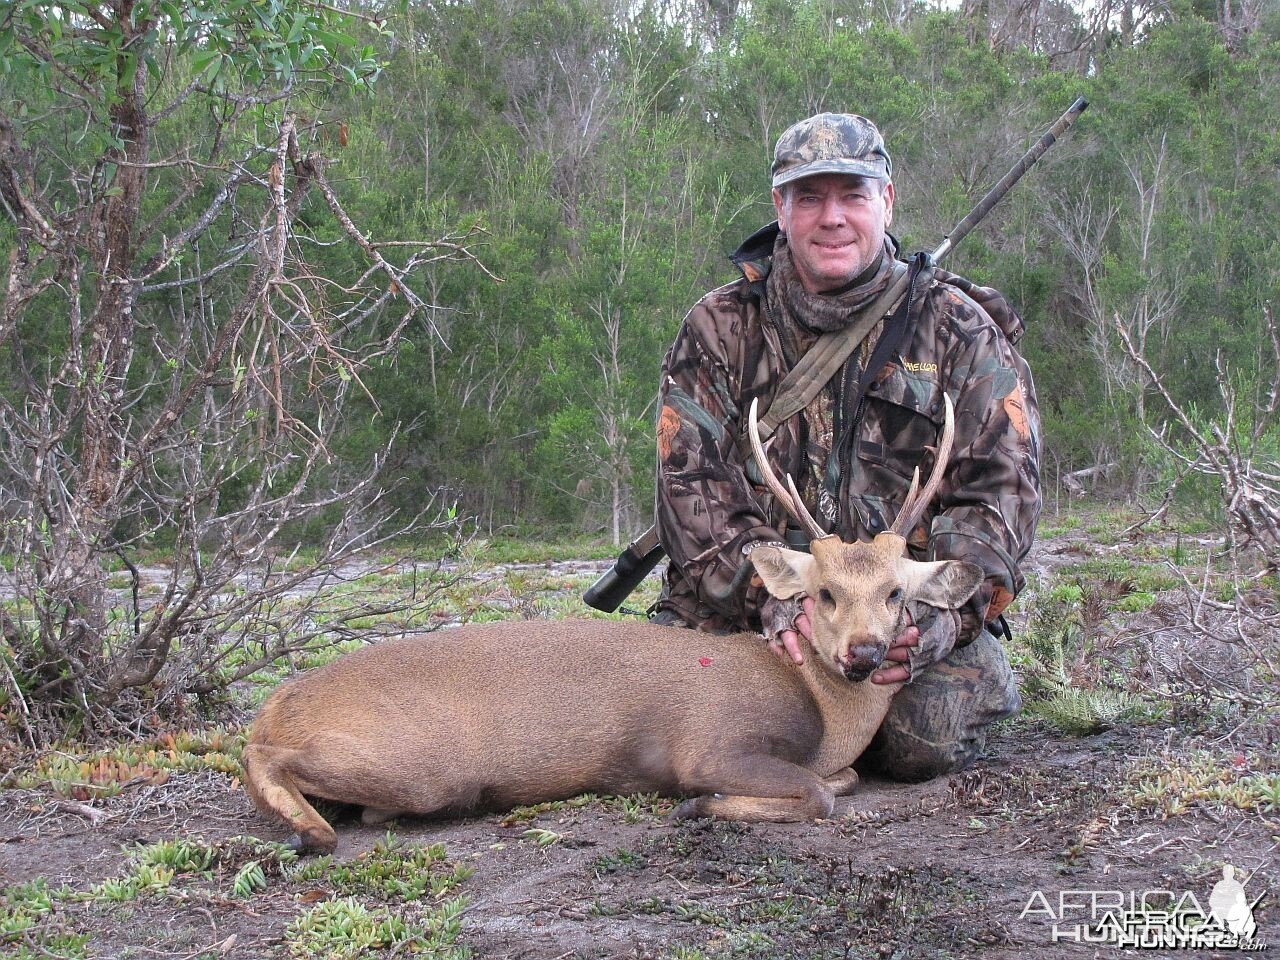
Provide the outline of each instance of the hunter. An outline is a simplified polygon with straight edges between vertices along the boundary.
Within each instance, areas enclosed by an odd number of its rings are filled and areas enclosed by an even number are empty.
[[[862,765],[897,780],[922,780],[962,769],[982,753],[990,724],[1022,706],[1007,655],[990,629],[1026,582],[1018,566],[1031,546],[1039,511],[1039,417],[1030,370],[1015,348],[1023,323],[1002,294],[936,268],[923,256],[912,261],[908,293],[885,310],[883,293],[905,268],[891,226],[895,199],[890,157],[877,126],[862,116],[824,113],[795,124],[778,139],[772,166],[772,197],[778,220],[750,236],[731,257],[742,277],[704,296],[688,314],[663,364],[658,429],[657,529],[670,561],[653,620],[711,631],[760,631],[777,654],[803,660],[814,598],[781,602],[767,595],[747,558],[759,543],[804,543],[764,488],[740,436],[753,398],[767,410],[788,373],[825,333],[844,331],[857,342],[839,370],[824,383],[812,383],[808,405],[777,425],[766,450],[776,473],[794,477],[805,505],[826,531],[847,540],[872,538],[891,523],[907,493],[914,467],[939,436],[945,390],[955,405],[955,446],[938,498],[907,538],[913,559],[969,559],[987,572],[983,586],[963,609],[936,613],[900,634],[872,682],[906,680]]]

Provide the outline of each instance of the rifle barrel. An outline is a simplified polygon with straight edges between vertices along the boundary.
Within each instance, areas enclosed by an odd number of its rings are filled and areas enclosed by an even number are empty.
[[[1023,156],[952,231],[932,253],[933,260],[939,261],[969,233],[1055,142],[1075,121],[1088,105],[1087,98],[1079,97],[1071,106]]]

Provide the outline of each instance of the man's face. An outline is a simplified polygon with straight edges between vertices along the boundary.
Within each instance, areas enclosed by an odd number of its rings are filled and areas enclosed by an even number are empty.
[[[817,293],[837,289],[855,278],[876,260],[883,246],[886,228],[891,224],[894,194],[892,183],[843,174],[819,174],[773,189],[773,198],[782,230],[787,236],[792,257],[803,285],[808,292]]]

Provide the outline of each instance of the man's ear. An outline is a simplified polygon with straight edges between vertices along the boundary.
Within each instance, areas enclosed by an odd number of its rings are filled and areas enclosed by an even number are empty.
[[[781,232],[786,233],[786,201],[784,193],[778,188],[773,188],[772,193],[772,197]]]
[[[754,549],[749,557],[769,593],[779,600],[790,599],[801,594],[808,594],[816,573],[816,560],[809,554],[774,546],[761,546]]]
[[[907,591],[911,598],[935,607],[955,609],[963,605],[972,596],[984,579],[984,571],[977,565],[966,561],[949,560],[945,561],[921,562],[911,563],[914,583]]]

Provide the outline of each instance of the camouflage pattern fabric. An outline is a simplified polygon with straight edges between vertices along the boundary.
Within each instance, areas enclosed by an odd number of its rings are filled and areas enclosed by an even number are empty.
[[[1025,583],[1018,565],[1030,547],[1039,513],[1039,417],[1030,370],[1011,344],[1021,334],[1021,321],[1000,294],[939,270],[903,350],[879,371],[869,388],[851,463],[843,463],[834,532],[846,540],[869,539],[892,523],[904,499],[915,466],[926,476],[941,427],[943,390],[952,397],[956,419],[955,445],[940,493],[907,539],[916,559],[964,559],[980,564],[988,577],[962,611],[961,646],[1001,613]],[[744,557],[743,548],[756,540],[785,540],[786,518],[743,459],[736,441],[753,398],[767,406],[787,370],[779,334],[761,304],[777,232],[776,224],[755,233],[734,256],[743,278],[707,294],[688,314],[663,366],[658,427],[657,525],[670,561],[659,609],[703,630],[759,630],[764,591]],[[779,426],[766,450],[777,474],[805,478],[811,427],[804,413]]]
[[[776,188],[794,180],[823,173],[837,173],[886,180],[892,177],[892,163],[879,130],[872,121],[859,115],[823,113],[794,124],[778,140],[771,169],[772,186]]]
[[[994,636],[984,630],[969,645],[953,651],[895,694],[889,712],[871,744],[857,763],[858,769],[901,781],[916,782],[962,770],[982,755],[991,723],[1014,714],[1021,708],[1021,699],[1006,653]]]

